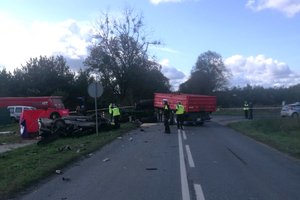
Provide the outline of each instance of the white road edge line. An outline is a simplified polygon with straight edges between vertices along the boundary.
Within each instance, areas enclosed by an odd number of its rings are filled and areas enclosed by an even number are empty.
[[[182,131],[183,135],[183,139],[186,140],[187,140],[187,136],[185,132],[186,131]]]
[[[181,132],[182,131],[178,130],[178,136],[179,148],[179,152],[180,170],[181,180],[181,184],[182,200],[190,200],[190,196],[187,177],[186,167],[184,159],[184,154],[182,140],[181,136]]]
[[[191,152],[189,145],[184,146],[186,147],[187,156],[188,158],[189,166],[192,168],[196,167],[195,166]]]
[[[194,187],[196,195],[196,199],[199,200],[205,200],[205,199],[202,188],[200,184],[194,184]]]

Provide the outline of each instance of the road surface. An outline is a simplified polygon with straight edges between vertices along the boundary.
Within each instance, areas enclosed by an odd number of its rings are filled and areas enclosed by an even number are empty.
[[[163,134],[163,124],[147,124],[143,126],[144,131],[134,130],[94,153],[88,158],[82,160],[63,170],[63,174],[53,176],[42,183],[35,186],[16,199],[29,200],[120,200],[226,200],[294,200],[300,199],[300,162],[234,131],[215,122],[210,122],[201,127],[188,126],[183,130],[177,130],[175,126],[171,127],[172,134]]]

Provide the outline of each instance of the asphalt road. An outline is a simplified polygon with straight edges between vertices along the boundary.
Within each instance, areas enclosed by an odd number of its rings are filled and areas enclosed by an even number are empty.
[[[269,200],[295,200],[300,199],[300,162],[282,154],[268,147],[215,122],[210,122],[201,127],[187,127],[182,131],[178,131],[174,125],[171,129],[172,134],[163,134],[163,124],[145,125],[144,131],[136,130],[129,133],[86,158],[63,170],[63,174],[53,176],[18,198],[24,200],[45,200],[49,199],[58,200],[158,200]]]

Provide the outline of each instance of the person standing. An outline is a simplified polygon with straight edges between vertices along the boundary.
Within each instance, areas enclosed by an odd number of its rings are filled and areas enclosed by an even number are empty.
[[[111,103],[110,102],[108,110],[109,112],[110,117],[110,121],[112,121],[113,116],[112,113],[113,115],[112,110],[113,104]]]
[[[249,111],[248,115],[249,113],[248,119],[252,120],[253,118],[253,106],[252,102],[249,102]]]
[[[120,116],[120,112],[119,108],[115,105],[113,105],[112,111],[112,115],[114,120],[115,128],[120,128],[120,122],[119,124]]]
[[[179,129],[183,129],[184,113],[185,112],[184,107],[181,102],[178,102],[176,106],[176,112],[177,128]]]
[[[244,103],[243,111],[244,110],[245,119],[248,119],[248,116],[249,106],[246,100]]]
[[[167,100],[164,100],[164,111],[163,109],[164,119],[165,133],[169,134],[171,133],[170,130],[169,122],[170,118],[170,114],[171,112],[170,107]]]

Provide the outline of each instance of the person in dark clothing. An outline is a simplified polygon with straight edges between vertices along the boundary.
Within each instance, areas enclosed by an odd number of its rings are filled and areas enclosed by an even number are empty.
[[[184,107],[181,102],[177,102],[179,103],[176,106],[176,112],[177,124],[177,128],[179,129],[183,129],[184,114],[185,110]]]
[[[249,102],[249,106],[248,119],[252,120],[253,118],[253,106],[252,102]]]
[[[243,111],[244,110],[245,119],[248,119],[248,116],[249,112],[248,114],[249,108],[249,106],[246,100],[244,103]]]
[[[167,101],[168,100],[164,100],[164,107],[163,109],[164,119],[165,133],[171,134],[170,129],[169,123],[171,110],[169,105]]]

